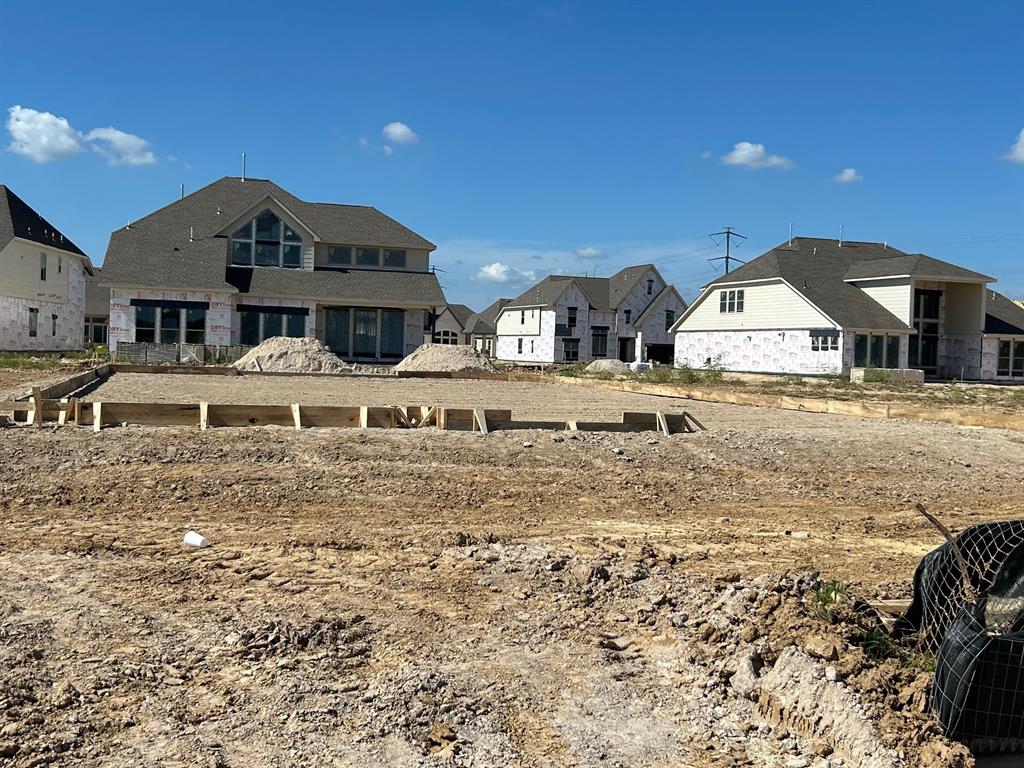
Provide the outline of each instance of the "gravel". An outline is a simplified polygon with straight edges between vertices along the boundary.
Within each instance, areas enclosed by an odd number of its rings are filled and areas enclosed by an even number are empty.
[[[395,366],[395,371],[436,372],[497,372],[490,360],[482,353],[466,345],[424,344]]]
[[[352,365],[346,363],[334,354],[318,339],[306,337],[301,338],[271,337],[250,351],[235,363],[236,368],[243,371],[296,372],[350,373],[353,369]]]

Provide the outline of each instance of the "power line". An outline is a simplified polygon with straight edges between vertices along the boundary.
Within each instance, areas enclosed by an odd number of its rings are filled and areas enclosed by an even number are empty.
[[[708,259],[709,263],[713,263],[719,261],[724,261],[725,269],[725,274],[730,273],[730,261],[736,261],[742,264],[747,263],[743,261],[731,256],[731,248],[733,238],[737,238],[741,241],[748,238],[736,232],[730,226],[724,226],[723,231],[709,234],[709,237],[714,241],[715,237],[723,236],[726,247],[726,251],[724,256]],[[715,246],[720,246],[722,241],[718,241]]]

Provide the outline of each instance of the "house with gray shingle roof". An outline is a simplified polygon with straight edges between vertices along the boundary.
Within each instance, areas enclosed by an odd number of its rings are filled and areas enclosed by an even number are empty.
[[[82,348],[86,278],[94,272],[90,259],[77,245],[4,185],[0,185],[0,351],[64,351]]]
[[[666,283],[653,264],[642,264],[624,268],[610,277],[549,275],[500,308],[495,324],[497,342],[495,355],[498,359],[522,363],[565,363],[588,362],[598,359],[673,361],[673,336],[668,330],[687,306],[674,287]]]
[[[306,336],[320,338],[338,355],[348,360],[395,361],[419,346],[437,308],[445,304],[444,295],[428,260],[435,245],[371,206],[305,202],[268,180],[225,177],[112,233],[103,267],[101,285],[110,289],[109,339],[112,352],[124,341],[218,345],[254,345],[272,336]]]
[[[847,372],[853,367],[914,368],[933,378],[996,379],[1024,378],[1024,311],[1016,312],[1013,303],[986,287],[994,278],[920,253],[907,253],[883,243],[797,237],[772,249],[709,284],[674,325],[676,366],[702,367],[715,363],[733,371],[808,375]]]
[[[430,335],[425,334],[425,341],[431,343],[454,345],[470,343],[465,333],[465,327],[470,317],[474,315],[473,310],[464,304],[448,304],[438,309],[433,331]]]

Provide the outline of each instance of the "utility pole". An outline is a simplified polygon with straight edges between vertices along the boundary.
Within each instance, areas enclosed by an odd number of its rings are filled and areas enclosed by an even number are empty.
[[[735,261],[745,265],[746,262],[731,256],[731,245],[732,239],[736,238],[741,241],[748,238],[734,231],[732,227],[725,226],[721,232],[709,234],[709,237],[713,240],[717,237],[723,237],[726,247],[725,256],[708,259],[709,263],[713,263],[719,261],[724,261],[725,265],[725,273],[729,273],[731,268],[731,262]],[[716,245],[720,245],[722,241],[716,241]]]

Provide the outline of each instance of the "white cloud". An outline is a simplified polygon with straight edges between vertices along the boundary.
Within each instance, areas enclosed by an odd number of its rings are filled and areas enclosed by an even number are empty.
[[[107,158],[109,165],[151,165],[157,162],[156,156],[149,148],[149,142],[137,136],[112,127],[98,128],[83,134],[72,127],[67,119],[48,113],[15,105],[9,109],[7,128],[12,140],[8,148],[12,152],[28,157],[38,163],[45,163],[63,159],[87,149],[91,149]]]
[[[419,137],[406,123],[397,122],[391,122],[384,126],[382,133],[386,140],[398,144],[413,144],[419,142]]]
[[[775,168],[790,169],[793,165],[792,161],[782,156],[769,154],[763,144],[758,144],[742,141],[735,144],[732,150],[721,158],[722,164],[739,166],[751,169]]]
[[[1018,135],[1016,142],[1011,146],[1009,150],[1004,156],[1005,159],[1015,163],[1020,163],[1024,164],[1024,129],[1022,129]]]
[[[603,258],[606,256],[605,252],[598,248],[591,246],[576,249],[576,255],[581,258],[586,259],[598,259]]]
[[[12,140],[8,148],[11,152],[28,157],[38,163],[46,163],[62,159],[83,151],[82,136],[72,128],[67,120],[47,112],[42,112],[16,105],[9,109],[7,128]]]
[[[105,157],[110,165],[151,165],[157,162],[156,158],[153,152],[149,150],[149,142],[135,135],[108,126],[104,128],[97,128],[85,135],[85,140],[89,142],[94,150]]]
[[[833,181],[840,183],[849,183],[862,181],[863,177],[859,175],[855,168],[849,167],[844,169],[833,177]]]
[[[497,261],[480,267],[473,279],[478,282],[507,284],[526,283],[534,282],[537,274],[532,270],[522,270]]]

